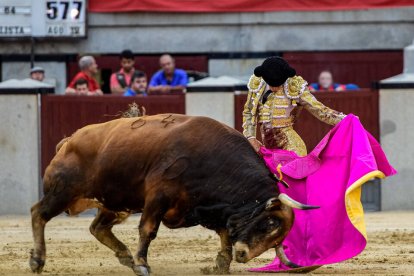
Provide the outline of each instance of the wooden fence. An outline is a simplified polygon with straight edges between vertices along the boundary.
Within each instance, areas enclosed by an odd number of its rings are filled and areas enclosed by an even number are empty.
[[[155,95],[148,97],[124,97],[109,95],[92,97],[74,96],[48,95],[42,95],[41,102],[41,144],[42,176],[45,169],[55,154],[55,145],[63,138],[69,136],[78,129],[89,124],[100,123],[108,121],[119,117],[119,113],[128,109],[128,104],[134,102],[141,106],[145,106],[147,115],[152,115],[162,113],[176,113],[185,114],[185,94],[180,95]]]
[[[146,107],[148,115],[163,113],[185,113],[185,94],[181,95],[155,95],[147,97],[123,97],[108,95],[101,97],[82,97],[74,96],[42,95],[41,110],[41,140],[42,172],[55,154],[55,145],[63,138],[70,135],[79,128],[89,124],[99,123],[114,119],[119,112],[125,111],[130,103],[135,102]],[[367,89],[353,92],[318,92],[314,93],[318,100],[332,108],[347,114],[352,113],[358,116],[364,126],[375,138],[379,140],[378,92]],[[310,152],[315,146],[332,127],[319,121],[303,109],[295,128],[304,140]],[[247,94],[235,95],[235,125],[237,130],[241,131],[243,106],[246,100]]]

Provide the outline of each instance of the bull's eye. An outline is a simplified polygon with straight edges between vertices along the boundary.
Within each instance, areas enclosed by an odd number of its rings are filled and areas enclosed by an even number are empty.
[[[274,219],[270,219],[268,222],[267,226],[269,230],[272,230],[280,226],[280,222],[279,221]]]

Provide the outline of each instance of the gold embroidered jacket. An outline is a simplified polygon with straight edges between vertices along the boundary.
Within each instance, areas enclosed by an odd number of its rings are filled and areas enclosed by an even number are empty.
[[[307,110],[314,116],[327,124],[334,125],[344,118],[344,114],[331,109],[325,106],[314,97],[309,91],[307,87],[307,83],[301,76],[295,76],[288,79],[280,90],[269,94],[265,103],[262,103],[262,99],[267,87],[267,85],[262,78],[252,75],[248,84],[249,91],[246,103],[244,107],[243,116],[243,135],[248,138],[256,136],[256,132],[257,122],[262,123],[271,123],[273,128],[282,128],[292,126],[295,121],[295,116],[298,112],[299,108],[303,107]]]

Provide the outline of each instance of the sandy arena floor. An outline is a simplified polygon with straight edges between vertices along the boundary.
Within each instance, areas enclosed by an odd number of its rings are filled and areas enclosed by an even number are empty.
[[[368,213],[366,217],[369,240],[367,248],[361,255],[342,263],[325,266],[309,274],[310,275],[414,275],[414,212],[379,212],[377,213]],[[46,226],[47,261],[42,275],[134,275],[132,271],[118,263],[112,252],[96,240],[88,231],[93,216],[83,216],[75,218],[61,216],[54,219]],[[152,268],[153,275],[202,275],[208,273],[214,265],[215,256],[219,248],[219,238],[213,232],[200,227],[185,229],[171,230],[161,227],[157,238],[151,245],[149,253],[149,263]],[[2,216],[0,220],[0,275],[33,275],[30,271],[28,264],[29,251],[32,247],[32,238],[30,224],[30,218],[26,216],[16,217]],[[125,223],[115,227],[114,231],[130,248],[134,252],[137,245],[137,232],[138,216],[133,216]],[[276,274],[253,273],[247,272],[246,268],[264,265],[273,259],[274,251],[270,250],[247,264],[232,263],[232,275],[274,275]]]

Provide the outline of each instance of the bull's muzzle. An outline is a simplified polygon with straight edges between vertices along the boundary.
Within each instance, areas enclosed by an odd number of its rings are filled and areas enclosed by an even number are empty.
[[[236,251],[235,254],[235,260],[240,263],[246,263],[248,260],[247,256],[247,252],[243,250],[239,251]]]
[[[240,263],[244,263],[248,262],[251,258],[249,253],[249,249],[247,245],[247,244],[242,243],[237,241],[233,248],[233,259]]]

